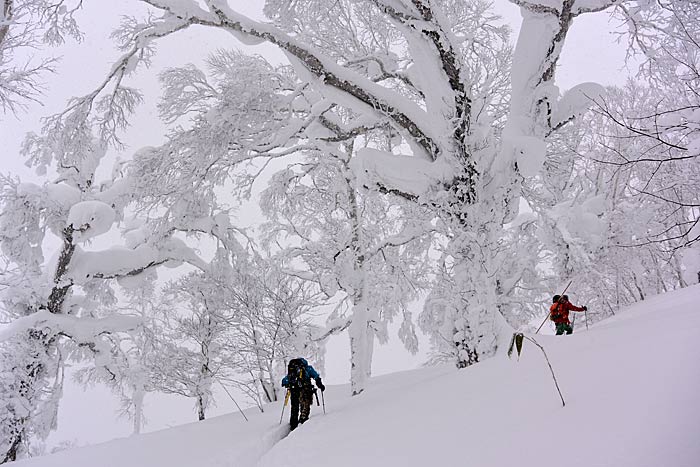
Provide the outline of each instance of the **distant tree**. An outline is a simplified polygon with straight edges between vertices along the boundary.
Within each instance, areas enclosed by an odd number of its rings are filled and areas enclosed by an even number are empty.
[[[286,371],[286,364],[289,359],[304,355],[321,363],[324,351],[322,340],[317,337],[321,329],[312,322],[320,303],[317,290],[306,282],[283,271],[278,261],[273,258],[266,259],[252,251],[247,257],[229,257],[228,263],[220,261],[219,274],[216,278],[217,295],[226,307],[225,320],[228,327],[226,346],[230,356],[231,375],[229,381],[246,394],[263,410],[263,404],[278,400],[279,382]]]
[[[352,393],[357,395],[364,390],[366,379],[370,376],[374,341],[387,342],[387,325],[398,315],[403,316],[399,336],[409,350],[417,351],[417,338],[408,305],[427,287],[429,269],[428,250],[431,243],[429,218],[424,210],[410,203],[395,204],[384,195],[364,189],[351,170],[352,156],[356,151],[351,143],[333,150],[325,149],[333,155],[310,153],[299,162],[273,175],[268,187],[262,194],[261,207],[271,220],[263,227],[265,243],[269,245],[288,245],[279,255],[286,258],[295,275],[315,283],[336,305],[328,320],[337,330],[349,328]],[[325,124],[337,130],[329,121]]]
[[[94,176],[106,152],[86,127],[80,125],[71,128],[72,135],[65,139],[48,141],[37,136],[28,144],[29,160],[34,166],[55,167],[57,177],[41,186],[4,176],[0,180],[0,245],[6,267],[2,274],[3,287],[0,293],[2,318],[9,325],[4,344],[16,348],[2,361],[4,374],[12,376],[2,380],[3,407],[0,416],[0,462],[15,460],[30,436],[42,439],[54,425],[62,377],[63,343],[88,349],[95,358],[98,365],[108,368],[110,363],[110,333],[132,329],[139,323],[135,318],[116,314],[103,317],[96,316],[98,306],[115,305],[114,280],[137,276],[152,268],[172,260],[202,263],[192,250],[171,237],[161,237],[148,243],[145,237],[126,245],[97,250],[83,249],[80,245],[89,245],[94,238],[110,231],[134,195],[125,179],[115,171],[112,178],[100,181]],[[45,261],[45,250],[54,250],[51,260]]]
[[[22,0],[3,0],[0,4],[0,108],[4,112],[16,112],[32,101],[38,102],[44,87],[42,83],[43,75],[55,71],[56,58],[32,60],[28,52],[44,45],[57,45],[63,43],[67,36],[80,41],[82,36],[74,15],[82,6],[82,1]]]
[[[132,420],[133,434],[139,434],[146,422],[144,411],[144,400],[147,394],[156,391],[147,363],[152,359],[156,340],[154,321],[157,317],[157,302],[155,284],[156,275],[154,269],[134,277],[123,277],[117,280],[127,298],[126,303],[117,305],[120,314],[128,314],[138,319],[138,326],[122,332],[113,332],[103,336],[110,341],[110,351],[109,364],[84,365],[76,374],[77,379],[86,386],[97,383],[105,384],[119,398],[121,405],[121,414]],[[80,346],[73,346],[69,340],[66,346],[68,359],[83,361],[85,357]],[[97,316],[108,316],[114,312],[115,304],[107,307],[99,307],[94,311]]]
[[[153,328],[155,349],[145,356],[151,381],[158,391],[170,394],[176,394],[194,399],[198,420],[205,420],[207,410],[213,402],[212,392],[214,383],[227,370],[229,357],[226,352],[225,340],[227,330],[222,303],[212,291],[213,284],[205,280],[200,273],[193,272],[170,284],[165,291],[167,302],[162,304]]]

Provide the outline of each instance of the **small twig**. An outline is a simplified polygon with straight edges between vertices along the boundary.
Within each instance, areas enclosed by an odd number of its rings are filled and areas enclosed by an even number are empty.
[[[543,347],[532,338],[524,335],[523,333],[514,333],[508,350],[508,356],[511,357],[514,345],[516,347],[517,351],[519,357],[522,350],[522,343],[523,339],[527,339],[538,347],[543,353],[546,361],[548,365],[553,378],[554,382],[562,403],[563,408],[565,406],[565,402],[557,381],[556,377],[550,362],[546,353]]]
[[[557,381],[556,377],[550,362],[546,353],[543,347],[538,343],[534,339],[524,335],[524,338],[530,341],[540,348],[544,355],[546,361],[548,365],[554,381],[563,406],[565,406],[565,402]]]

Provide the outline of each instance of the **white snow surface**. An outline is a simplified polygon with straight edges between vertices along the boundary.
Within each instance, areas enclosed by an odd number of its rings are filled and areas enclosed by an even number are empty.
[[[700,284],[639,302],[587,330],[580,315],[573,336],[538,335],[533,337],[545,348],[566,401],[563,408],[541,350],[526,340],[520,360],[502,354],[462,371],[447,365],[392,374],[373,378],[364,394],[350,398],[348,386],[330,386],[325,394],[327,414],[314,405],[311,420],[287,436],[288,408],[279,426],[281,403],[270,404],[262,414],[254,408],[247,411],[249,423],[236,413],[178,427],[17,462],[16,467],[189,467],[193,466],[280,467],[432,466],[641,467],[695,467],[700,465],[700,367],[695,349],[696,336],[700,333]]]

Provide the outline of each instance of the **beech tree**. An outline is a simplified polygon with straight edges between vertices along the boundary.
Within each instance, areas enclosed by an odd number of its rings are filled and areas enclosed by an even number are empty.
[[[505,29],[498,26],[484,3],[403,1],[317,2],[268,2],[265,12],[272,21],[266,24],[242,16],[222,1],[211,0],[203,3],[159,0],[146,2],[163,16],[125,24],[119,37],[125,52],[107,78],[113,96],[122,96],[122,113],[118,98],[105,108],[103,130],[109,132],[114,115],[125,115],[131,108],[133,92],[123,86],[123,77],[149,58],[154,40],[194,25],[227,30],[246,44],[269,42],[286,52],[299,85],[319,96],[306,105],[308,118],[283,127],[275,142],[275,156],[315,137],[305,131],[309,122],[336,106],[363,117],[343,132],[347,138],[385,124],[398,134],[403,144],[394,146],[391,152],[379,150],[354,154],[354,174],[364,186],[429,207],[450,239],[444,251],[448,277],[454,284],[442,328],[452,327],[447,336],[458,366],[466,366],[496,352],[502,302],[506,299],[500,285],[513,282],[503,267],[505,258],[500,246],[505,226],[516,218],[523,179],[537,175],[546,157],[546,139],[586,109],[602,87],[585,83],[561,95],[555,84],[555,69],[570,27],[577,17],[611,8],[617,1],[514,2],[522,9],[523,22],[511,62]],[[234,146],[219,150],[251,156],[255,148]],[[75,102],[88,103],[106,89],[106,84]],[[510,70],[510,92],[503,78],[505,68]],[[193,89],[206,94],[207,88],[195,84]],[[395,169],[401,165],[401,179]]]

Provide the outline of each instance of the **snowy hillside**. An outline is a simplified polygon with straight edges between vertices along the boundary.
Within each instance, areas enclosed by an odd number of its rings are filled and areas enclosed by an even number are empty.
[[[526,341],[520,361],[502,355],[462,371],[446,366],[393,374],[373,379],[367,391],[359,397],[348,398],[348,387],[330,387],[325,394],[327,414],[314,405],[311,420],[287,437],[286,420],[279,426],[280,404],[269,406],[264,414],[250,410],[248,423],[237,413],[158,432],[17,462],[17,467],[101,467],[290,466],[318,467],[371,466],[475,466],[696,467],[700,465],[700,364],[693,343],[700,334],[700,285],[648,299],[587,330],[581,324],[572,337],[536,336],[537,341],[546,349],[567,404],[563,408],[540,349]]]

